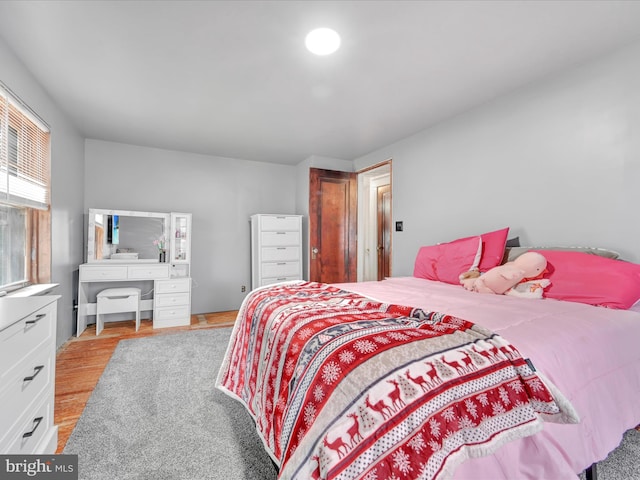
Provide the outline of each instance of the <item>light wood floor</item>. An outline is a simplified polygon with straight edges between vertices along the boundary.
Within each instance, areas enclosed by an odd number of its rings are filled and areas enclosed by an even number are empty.
[[[159,329],[153,329],[151,320],[142,320],[140,330],[136,333],[134,321],[106,323],[103,331],[99,336],[95,336],[95,328],[89,328],[79,337],[73,337],[58,350],[56,361],[56,376],[54,418],[54,423],[59,426],[58,446],[57,453],[61,453],[85,406],[118,343],[122,339],[166,334],[178,331],[209,328],[231,327],[235,322],[237,311],[230,311],[195,315],[191,316],[191,326]]]

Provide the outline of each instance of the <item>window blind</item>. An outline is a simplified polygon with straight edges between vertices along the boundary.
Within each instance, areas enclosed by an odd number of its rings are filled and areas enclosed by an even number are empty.
[[[9,204],[47,210],[50,204],[50,132],[48,127],[16,96],[0,82],[0,201]]]

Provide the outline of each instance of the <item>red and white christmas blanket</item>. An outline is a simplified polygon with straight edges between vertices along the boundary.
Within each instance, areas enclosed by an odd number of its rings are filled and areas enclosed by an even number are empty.
[[[243,402],[250,412],[266,448],[279,468],[279,479],[359,479],[366,480],[447,478],[464,459],[489,454],[507,441],[533,434],[542,428],[542,419],[573,424],[579,419],[568,401],[526,361],[508,341],[480,326],[453,316],[409,307],[380,303],[327,284],[303,282],[266,287],[251,292],[241,307],[217,381],[217,386]]]

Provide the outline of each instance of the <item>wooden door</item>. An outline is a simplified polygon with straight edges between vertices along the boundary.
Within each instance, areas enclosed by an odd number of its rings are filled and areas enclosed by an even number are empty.
[[[355,282],[357,278],[356,268],[357,194],[356,174],[351,172],[342,172],[311,168],[310,173],[309,213],[310,269],[310,281],[328,283]]]
[[[391,253],[391,190],[390,185],[385,185],[377,187],[377,264],[378,268],[377,279],[382,280],[387,277],[391,277],[391,267],[390,263]]]

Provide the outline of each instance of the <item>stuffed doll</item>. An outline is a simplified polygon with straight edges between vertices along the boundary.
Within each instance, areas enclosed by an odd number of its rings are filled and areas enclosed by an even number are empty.
[[[466,290],[482,293],[505,294],[522,281],[536,279],[544,273],[547,263],[546,259],[542,254],[535,252],[526,252],[512,261],[493,268],[484,273],[479,275],[473,272],[465,272],[460,277],[460,282]],[[530,296],[541,297],[542,289],[550,284],[549,280],[539,279],[531,292],[531,285],[528,292],[526,286],[516,288],[510,295],[526,297]]]

